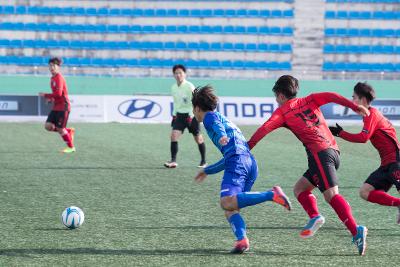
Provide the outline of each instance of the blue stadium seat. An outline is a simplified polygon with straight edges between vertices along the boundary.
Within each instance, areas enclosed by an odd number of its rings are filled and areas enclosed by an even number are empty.
[[[121,9],[115,8],[109,10],[109,15],[112,16],[120,16],[121,14]]]
[[[167,16],[170,17],[177,17],[178,15],[178,10],[176,9],[167,9]]]
[[[201,15],[201,10],[199,9],[194,9],[190,10],[190,16],[193,17],[200,17]]]
[[[236,10],[232,9],[226,9],[225,12],[225,17],[232,17],[236,16]]]
[[[187,44],[184,42],[176,42],[175,46],[177,50],[186,50],[187,48]]]
[[[160,17],[166,17],[167,15],[167,11],[164,9],[157,9],[155,12],[155,16]]]
[[[271,17],[275,18],[279,18],[282,17],[282,11],[280,10],[272,10],[271,13]]]
[[[219,69],[221,67],[220,62],[221,61],[215,60],[211,60],[209,63],[209,68],[214,69]]]
[[[210,49],[210,44],[206,42],[200,42],[199,45],[199,50],[201,50],[206,51]]]
[[[190,13],[188,9],[180,9],[178,12],[178,16],[183,17],[188,17]]]
[[[169,50],[174,50],[175,48],[175,42],[165,42],[164,45],[164,49]]]
[[[212,26],[206,25],[201,25],[200,28],[200,32],[204,34],[212,33]]]
[[[258,17],[259,15],[259,10],[251,9],[249,10],[247,10],[247,16],[250,17]]]
[[[188,32],[193,33],[199,33],[200,31],[200,26],[196,25],[193,25],[189,26]]]
[[[270,10],[260,10],[259,12],[259,16],[262,17],[267,18],[271,17],[271,13]]]
[[[371,19],[372,14],[370,13],[372,12],[366,11],[360,11],[359,14],[359,18],[362,19]]]
[[[223,60],[220,65],[221,65],[221,68],[226,69],[228,69],[232,68],[232,62],[229,60]]]
[[[133,10],[126,11],[126,15],[129,16],[137,17],[148,16],[152,16],[150,15],[154,14],[154,11],[152,10],[148,11],[149,13],[145,14],[146,10],[141,9],[137,8],[135,9],[131,9]]]
[[[269,52],[273,53],[277,53],[280,52],[279,44],[270,44],[269,47]]]
[[[257,49],[257,44],[253,43],[247,43],[245,47],[245,50],[251,52],[256,51]]]
[[[217,17],[222,17],[226,14],[225,13],[223,9],[217,9],[213,10],[213,15]]]
[[[294,13],[293,10],[284,10],[282,14],[282,16],[286,18],[290,18],[294,17]]]
[[[217,42],[213,42],[215,43],[211,43],[210,49],[212,50],[219,51],[217,50],[222,50],[222,46],[221,43]]]
[[[195,42],[189,42],[187,46],[189,50],[199,50],[199,43]]]
[[[248,26],[246,31],[248,35],[249,34],[254,34],[254,35],[258,33],[258,28],[255,26]]]
[[[24,6],[19,6],[15,8],[15,13],[21,15],[26,14],[27,12],[27,8]]]
[[[226,51],[230,51],[233,50],[233,43],[229,42],[225,42],[224,44],[223,42],[222,49]]]
[[[213,10],[209,9],[204,9],[202,10],[201,11],[201,17],[211,17],[213,13]]]
[[[233,44],[233,49],[236,51],[241,51],[245,50],[245,44],[243,43],[237,43]]]
[[[245,9],[239,9],[237,10],[236,11],[236,16],[239,17],[247,17],[247,10]]]

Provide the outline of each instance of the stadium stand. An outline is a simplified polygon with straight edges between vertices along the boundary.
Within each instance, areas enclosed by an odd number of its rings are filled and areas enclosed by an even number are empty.
[[[64,57],[66,72],[85,75],[104,75],[111,70],[119,75],[136,75],[169,76],[171,64],[183,62],[191,68],[191,75],[253,78],[262,77],[274,77],[288,71],[308,78],[343,78],[343,73],[366,77],[392,79],[400,76],[399,70],[400,56],[399,0],[326,0],[324,5],[316,6],[313,0],[296,1],[290,0],[236,0],[227,2],[213,0],[191,1],[160,0],[156,1],[72,1],[28,0],[24,2],[13,0],[0,5],[0,68],[4,73],[19,72],[45,71],[46,59],[53,54]]]

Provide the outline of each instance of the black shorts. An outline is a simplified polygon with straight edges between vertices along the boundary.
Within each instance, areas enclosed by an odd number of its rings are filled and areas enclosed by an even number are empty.
[[[70,111],[51,111],[49,114],[47,119],[46,122],[54,124],[56,128],[65,128],[67,124]]]
[[[184,132],[185,128],[188,128],[189,132],[193,134],[195,136],[199,135],[200,131],[200,127],[198,122],[195,117],[191,118],[188,113],[177,113],[176,118],[176,119],[172,121],[171,125],[173,129],[174,130],[178,130]]]
[[[339,168],[340,162],[339,152],[336,150],[330,148],[314,154],[307,149],[308,163],[308,170],[302,175],[322,192],[339,184],[337,182],[336,170]]]
[[[377,190],[382,190],[386,192],[389,191],[392,186],[395,185],[398,191],[400,191],[400,162],[396,162],[383,166],[380,167],[372,173],[370,175],[366,180],[365,183],[367,183],[371,185]]]

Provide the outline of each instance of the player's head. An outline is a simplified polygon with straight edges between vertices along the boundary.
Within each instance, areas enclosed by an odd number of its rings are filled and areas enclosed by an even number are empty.
[[[276,97],[276,99],[279,105],[281,105],[290,99],[295,98],[299,89],[298,82],[298,80],[292,76],[288,75],[283,75],[276,81],[274,86],[273,89],[272,89]]]
[[[58,57],[53,57],[48,60],[49,68],[49,69],[52,75],[57,75],[55,74],[59,73],[60,69],[59,69],[62,63],[62,59]]]
[[[214,111],[217,107],[218,101],[218,97],[215,95],[213,87],[211,85],[207,85],[202,87],[198,87],[193,91],[192,98],[193,112],[196,118],[199,122],[203,121],[204,114],[209,111]]]
[[[176,64],[178,65],[174,65],[172,69],[173,74],[176,80],[179,84],[183,82],[186,78],[186,68],[185,66],[181,64]]]
[[[370,85],[365,82],[364,83],[360,82],[358,82],[354,87],[353,97],[353,101],[357,104],[361,104],[369,105],[375,98],[375,93],[374,89]]]

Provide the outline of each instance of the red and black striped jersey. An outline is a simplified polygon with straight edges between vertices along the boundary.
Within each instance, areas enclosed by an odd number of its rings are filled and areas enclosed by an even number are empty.
[[[52,94],[45,94],[45,98],[46,98],[54,102],[52,110],[57,111],[70,111],[70,103],[68,95],[68,91],[65,79],[64,78],[61,74],[62,73],[57,73],[57,74],[51,77],[50,85],[52,90]]]
[[[250,148],[252,148],[266,135],[270,132],[280,127],[285,127],[292,131],[308,150],[315,153],[330,148],[338,150],[337,144],[329,129],[324,117],[319,107],[328,103],[335,103],[357,110],[358,106],[351,101],[336,93],[324,92],[326,93],[315,93],[303,98],[298,98],[290,99],[277,109],[273,113],[269,119],[256,131],[248,142]]]
[[[370,115],[363,118],[364,125],[361,132],[357,134],[352,134],[342,130],[339,135],[342,138],[348,141],[353,142],[360,143],[364,143],[370,140],[373,146],[378,150],[381,160],[381,165],[383,166],[388,164],[394,162],[398,161],[398,153],[400,146],[399,142],[397,138],[396,131],[390,121],[378,110],[375,108],[369,107]]]

